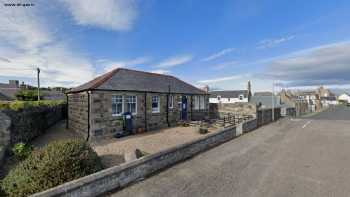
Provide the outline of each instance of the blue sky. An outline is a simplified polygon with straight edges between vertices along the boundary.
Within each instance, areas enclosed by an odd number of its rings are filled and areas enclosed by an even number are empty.
[[[350,83],[350,22],[350,1],[318,1],[247,0],[213,1],[187,0],[180,1],[162,0],[103,0],[99,1],[87,0],[19,1],[35,3],[33,7],[17,7],[3,6],[8,0],[1,0],[0,15],[0,82],[16,78],[31,84],[35,82],[35,74],[34,67],[39,66],[42,71],[42,84],[49,86],[75,86],[87,81],[100,74],[117,67],[123,67],[173,75],[197,86],[209,85],[209,87],[221,89],[244,89],[248,80],[252,80],[253,90],[270,90],[273,80],[285,87],[306,87],[318,85],[324,85],[332,87],[348,87]]]

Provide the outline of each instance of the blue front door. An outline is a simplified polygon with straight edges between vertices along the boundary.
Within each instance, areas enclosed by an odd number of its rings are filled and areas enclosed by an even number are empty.
[[[181,120],[187,120],[187,98],[186,96],[182,96],[181,109]]]

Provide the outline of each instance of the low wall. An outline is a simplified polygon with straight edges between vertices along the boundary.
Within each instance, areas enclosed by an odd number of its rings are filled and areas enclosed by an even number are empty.
[[[7,147],[9,145],[10,141],[10,131],[11,121],[9,117],[5,114],[4,113],[0,112],[0,166],[2,165],[3,159],[4,159]]]
[[[258,126],[260,126],[265,125],[273,121],[272,118],[272,109],[259,109],[257,112],[257,122]],[[280,119],[281,115],[281,109],[279,108],[274,108],[274,121]]]
[[[29,142],[36,137],[44,133],[46,129],[47,129],[53,125],[57,122],[65,118],[66,114],[66,105],[62,104],[63,105],[51,106],[47,106],[33,107],[25,109],[19,111],[9,110],[3,110],[2,112],[8,116],[11,120],[10,133],[10,143],[13,144],[20,142],[25,142],[25,143]]]
[[[258,123],[256,118],[249,120],[245,122],[241,123],[237,125],[236,126],[236,136],[239,136],[243,134],[251,131],[257,128],[258,127]]]
[[[209,110],[210,118],[214,119],[219,118],[223,118],[221,117],[228,115],[226,114],[231,114],[241,116],[253,115],[255,118],[256,114],[256,105],[251,103],[210,103],[209,106]]]
[[[223,143],[232,139],[236,136],[236,127],[231,127],[212,134],[210,134],[201,138],[175,147],[158,153],[146,156],[145,157],[135,161],[106,169],[90,175],[64,184],[33,195],[35,197],[66,196],[78,197],[89,196],[97,196],[109,191],[122,188],[131,183],[147,176],[151,175],[151,174],[189,158],[203,151]]]

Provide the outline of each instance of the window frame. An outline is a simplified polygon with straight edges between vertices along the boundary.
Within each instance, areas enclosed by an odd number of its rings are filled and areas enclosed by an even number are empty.
[[[122,115],[124,112],[124,96],[122,95],[112,95],[112,116],[122,116]],[[115,111],[117,112],[117,105],[118,103],[116,99],[116,103],[113,102],[113,97],[121,97],[121,103],[119,102],[120,103],[122,107],[122,111],[120,113],[113,113],[113,104],[117,104],[116,105],[116,109]]]
[[[239,95],[239,100],[242,101],[244,100],[244,95],[242,94]]]
[[[205,100],[206,97],[202,95],[200,96],[199,97],[199,109],[201,110],[205,110],[206,108],[206,103],[205,102],[206,98]]]
[[[169,104],[168,102],[169,106],[168,105],[169,109],[173,109],[174,107],[174,96],[173,95],[169,95],[169,102],[168,100]]]
[[[194,109],[196,110],[200,110],[200,96],[199,95],[195,95],[194,98]]]
[[[132,115],[137,115],[137,95],[127,95],[126,94],[125,99],[124,101],[127,108],[127,110],[129,110],[128,107],[129,109],[129,104],[131,104],[135,103],[135,112],[134,113],[132,112],[131,111]],[[130,97],[135,97],[135,102],[131,102],[128,100],[127,102],[127,98]]]
[[[152,109],[152,113],[160,113],[160,96],[156,95],[155,95],[151,97],[152,101],[151,99],[152,103],[151,105]],[[153,108],[153,102],[154,104],[153,98],[157,98],[157,108]],[[156,110],[153,109],[158,109]]]

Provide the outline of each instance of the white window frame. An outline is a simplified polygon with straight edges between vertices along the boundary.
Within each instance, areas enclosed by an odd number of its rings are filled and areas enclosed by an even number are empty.
[[[137,113],[137,96],[135,95],[126,95],[125,98],[125,103],[128,109],[128,104],[131,103],[131,104],[134,103],[135,103],[135,112],[131,114],[133,115],[136,115]],[[130,97],[132,98],[133,96],[135,98],[135,102],[131,101],[133,102],[130,102],[130,100],[127,101],[127,98]]]
[[[114,97],[121,97],[121,101],[122,109],[121,113],[117,114],[119,113],[114,114],[113,111],[113,109],[112,110],[112,116],[121,116],[124,112],[124,96],[122,95],[112,95],[112,109],[113,107],[113,104],[117,104],[119,102],[114,103],[113,98]],[[116,106],[117,108],[117,105]]]
[[[152,113],[160,113],[160,97],[157,95],[153,96],[152,97],[152,106],[151,104],[152,109]],[[157,98],[157,105],[158,107],[157,108],[153,108],[153,99],[156,98]]]
[[[169,109],[173,109],[174,107],[174,96],[173,95],[169,95]]]
[[[205,110],[206,109],[205,105],[206,107],[205,100],[205,96],[199,96],[199,109],[201,110]]]
[[[240,101],[244,100],[244,95],[240,94],[242,95],[239,95],[239,100],[242,100]]]
[[[194,95],[194,108],[195,110],[199,110],[200,108],[200,98],[197,94],[195,97]]]

